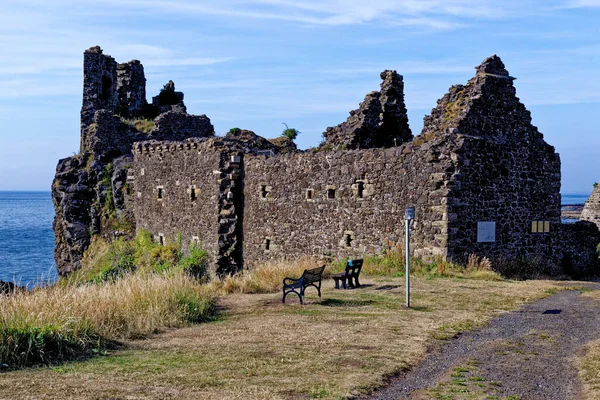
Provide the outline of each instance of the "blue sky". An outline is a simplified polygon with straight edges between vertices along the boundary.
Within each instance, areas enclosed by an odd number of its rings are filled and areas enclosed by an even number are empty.
[[[600,123],[600,0],[489,1],[483,0],[229,0],[209,1],[173,0],[1,0],[0,27],[0,190],[49,190],[57,161],[78,151],[83,50],[97,44],[120,62],[138,59],[145,65],[148,98],[155,95],[170,78],[184,94],[189,113],[208,114],[220,135],[233,127],[247,128],[267,137],[278,136],[286,123],[302,132],[297,141],[301,148],[317,145],[325,128],[342,122],[370,90],[378,90],[381,70],[394,69],[404,76],[406,102],[413,134],[420,133],[423,118],[452,84],[463,83],[475,74],[473,68],[489,55],[498,54],[514,77],[519,97],[532,113],[534,123],[561,155],[563,166],[563,192],[590,192],[594,181],[600,181]]]

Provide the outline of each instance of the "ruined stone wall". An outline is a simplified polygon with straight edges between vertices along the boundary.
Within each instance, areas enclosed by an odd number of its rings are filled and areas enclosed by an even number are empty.
[[[593,191],[588,199],[585,204],[583,210],[581,214],[580,220],[585,221],[589,221],[595,223],[600,229],[600,185],[596,185]]]
[[[415,206],[418,217],[414,222],[412,238],[417,255],[445,254],[444,235],[447,223],[445,190],[443,186],[444,170],[452,164],[449,148],[415,147],[408,145],[399,148],[290,154],[267,158],[247,156],[245,160],[244,255],[247,264],[251,265],[269,260],[301,257],[306,255],[344,257],[361,257],[365,254],[379,253],[404,242],[404,208]]]
[[[551,147],[542,142],[533,142],[526,146],[517,142],[509,146],[505,143],[499,144],[482,137],[466,137],[459,135],[464,151],[461,155],[460,165],[449,211],[452,216],[449,234],[449,251],[452,259],[463,263],[472,252],[494,260],[500,258],[509,259],[539,257],[547,258],[551,254],[555,234],[560,227],[560,160]],[[489,243],[477,241],[478,222],[495,222],[495,242]],[[535,221],[540,221],[545,225],[541,232],[533,232],[532,225]],[[549,231],[545,232],[546,220],[549,225]]]
[[[379,148],[397,146],[410,141],[413,137],[408,122],[407,112],[404,101],[404,88],[403,77],[395,71],[387,70],[379,74],[382,80],[381,90],[368,93],[357,110],[350,111],[350,118],[335,127],[328,127],[323,134],[324,140],[320,147],[322,149],[333,149],[340,150],[366,148]]]
[[[83,99],[81,113],[81,139],[80,152],[83,153],[87,151],[86,142],[87,139],[86,128],[93,123],[94,116],[97,111],[103,109],[113,111],[117,110],[118,104],[117,81],[117,64],[114,58],[103,54],[102,50],[98,45],[89,49],[84,52],[84,62],[83,69],[84,73],[83,92]]]
[[[205,148],[197,143],[144,142],[136,144],[134,155],[134,163],[133,174],[136,188],[135,199],[135,211],[136,227],[151,232],[157,240],[161,234],[165,243],[174,243],[180,234],[185,249],[196,236],[203,247],[214,258],[217,253],[217,244],[219,192],[218,177],[213,171],[219,171],[220,152]]]
[[[498,57],[494,56],[487,59],[478,67],[476,76],[465,85],[458,85],[451,88],[449,93],[438,101],[438,105],[425,120],[425,125],[420,138],[424,140],[442,135],[449,141],[455,142],[457,147],[456,167],[449,206],[450,223],[448,252],[451,259],[464,263],[470,254],[488,257],[492,260],[543,257],[557,264],[553,248],[555,234],[560,228],[560,159],[552,147],[544,141],[543,136],[531,122],[530,114],[516,96],[513,80]],[[495,222],[495,242],[479,242],[477,235],[479,222]],[[542,221],[542,233],[532,228],[533,221]]]
[[[117,65],[117,86],[119,110],[119,115],[128,118],[134,118],[141,115],[147,109],[146,90],[146,80],[143,65],[137,60],[133,60],[127,63],[122,63]]]
[[[133,176],[129,179],[135,180],[135,209],[136,227],[151,232],[159,242],[172,243],[181,238],[184,251],[191,245],[198,244],[209,253],[214,270],[221,275],[237,271],[243,267],[241,228],[243,211],[242,206],[242,157],[240,151],[220,140],[207,140],[195,139],[181,142],[143,142],[135,144]]]

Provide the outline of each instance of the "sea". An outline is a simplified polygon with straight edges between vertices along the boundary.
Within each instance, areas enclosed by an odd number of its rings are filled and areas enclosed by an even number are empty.
[[[54,211],[50,192],[12,192],[0,191],[0,280],[7,281],[12,281],[24,286],[31,287],[54,282],[57,278],[57,274],[53,257],[53,251],[55,242],[52,227]],[[590,194],[576,193],[569,193],[562,196],[562,205],[584,204]]]
[[[53,258],[54,236],[52,226],[54,211],[50,192],[6,192],[0,191],[0,280],[11,281],[23,286],[32,287],[53,282],[58,278]]]

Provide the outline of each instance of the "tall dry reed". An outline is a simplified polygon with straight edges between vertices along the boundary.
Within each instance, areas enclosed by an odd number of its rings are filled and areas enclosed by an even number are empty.
[[[182,326],[190,322],[201,322],[211,318],[214,310],[213,296],[207,289],[183,274],[168,276],[153,274],[135,274],[100,285],[95,284],[56,286],[37,289],[31,292],[19,292],[11,296],[3,296],[0,300],[0,362],[15,366],[21,366],[38,363],[48,364],[79,354],[96,346],[102,347],[105,342],[119,340],[144,337],[162,328]]]

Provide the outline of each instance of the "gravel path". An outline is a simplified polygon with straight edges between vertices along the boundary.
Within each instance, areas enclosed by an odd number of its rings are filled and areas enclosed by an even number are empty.
[[[482,398],[543,399],[576,399],[580,390],[573,360],[578,350],[589,341],[600,337],[600,315],[598,302],[581,295],[580,291],[563,291],[555,295],[523,307],[517,311],[495,318],[485,328],[465,334],[445,345],[427,357],[418,367],[401,375],[387,387],[375,393],[372,399]],[[472,390],[483,397],[467,397]],[[600,289],[596,284],[593,289]]]

